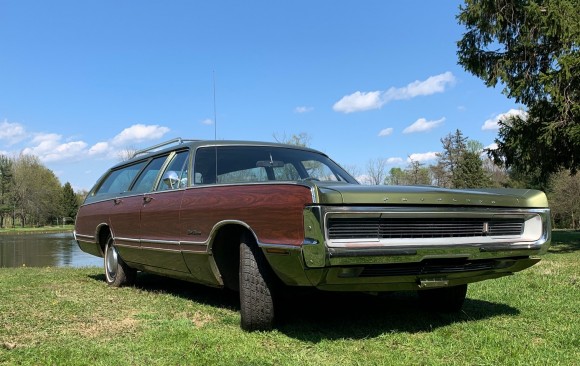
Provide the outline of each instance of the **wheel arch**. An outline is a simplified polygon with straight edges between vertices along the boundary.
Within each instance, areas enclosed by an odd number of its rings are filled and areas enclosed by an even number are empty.
[[[101,252],[101,255],[104,256],[105,251],[105,247],[109,236],[113,236],[112,230],[110,228],[108,224],[100,224],[97,228],[95,237]]]
[[[251,245],[257,245],[258,241],[255,233],[250,226],[243,222],[239,221],[225,221],[219,223],[214,230],[208,249],[214,258],[218,270],[222,278],[225,287],[232,290],[239,291],[240,242],[245,238],[251,241]]]

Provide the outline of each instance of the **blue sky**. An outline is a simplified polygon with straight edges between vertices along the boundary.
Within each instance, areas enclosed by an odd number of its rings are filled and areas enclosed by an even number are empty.
[[[11,155],[22,153],[36,154],[63,182],[70,182],[75,189],[88,189],[109,166],[119,161],[119,151],[128,148],[143,148],[175,137],[214,139],[213,79],[215,74],[218,139],[274,141],[273,135],[284,136],[305,132],[311,136],[311,146],[325,152],[342,165],[357,166],[362,175],[369,159],[388,159],[390,166],[406,167],[410,156],[429,165],[441,147],[440,138],[457,129],[486,146],[494,142],[499,117],[520,110],[516,103],[501,94],[501,88],[488,88],[457,64],[456,45],[464,30],[455,20],[461,1],[291,1],[60,1],[0,0],[0,153]]]

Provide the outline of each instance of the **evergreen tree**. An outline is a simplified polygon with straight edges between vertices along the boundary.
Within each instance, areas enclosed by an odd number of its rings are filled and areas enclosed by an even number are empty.
[[[458,128],[454,134],[449,133],[448,135],[440,140],[443,146],[443,152],[438,154],[438,163],[446,174],[447,176],[443,179],[447,182],[454,183],[453,177],[463,155],[466,151],[468,138],[464,136]]]
[[[75,219],[79,206],[78,202],[78,198],[69,182],[66,182],[62,189],[61,209],[63,217],[69,217]]]
[[[469,151],[464,151],[460,158],[457,167],[453,176],[453,184],[455,188],[471,188],[488,187],[491,185],[491,181],[483,167],[483,163],[479,155],[479,154]]]
[[[539,175],[542,181],[546,182],[550,174],[563,169],[570,169],[573,173],[580,168],[580,0],[532,0],[524,1],[502,0],[466,0],[458,16],[459,23],[465,25],[466,31],[458,44],[459,63],[468,71],[482,79],[487,86],[494,87],[499,83],[507,96],[527,107],[528,118],[515,117],[500,123],[499,137],[496,141],[498,149],[491,151],[496,162],[517,170],[524,174]]]

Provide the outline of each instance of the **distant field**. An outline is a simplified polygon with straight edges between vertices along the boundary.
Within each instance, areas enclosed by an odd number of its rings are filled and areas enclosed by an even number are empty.
[[[62,232],[72,232],[74,229],[74,225],[61,225],[59,226],[53,226],[31,227],[27,227],[21,228],[23,227],[9,228],[0,228],[0,234],[15,234],[38,233]]]
[[[0,364],[111,365],[354,365],[394,364],[461,365],[578,365],[580,356],[580,232],[559,231],[554,233],[553,247],[539,264],[514,276],[470,285],[463,312],[453,315],[422,311],[415,294],[399,293],[378,297],[368,295],[346,296],[324,294],[290,300],[286,305],[286,321],[272,332],[244,333],[239,327],[239,311],[236,295],[229,292],[143,274],[139,275],[137,288],[107,288],[101,268],[30,268],[0,269]]]

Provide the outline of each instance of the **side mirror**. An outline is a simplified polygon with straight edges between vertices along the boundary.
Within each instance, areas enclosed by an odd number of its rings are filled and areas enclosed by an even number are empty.
[[[179,179],[178,174],[174,171],[169,171],[165,172],[162,178],[162,182],[172,189],[178,188],[179,186]]]

